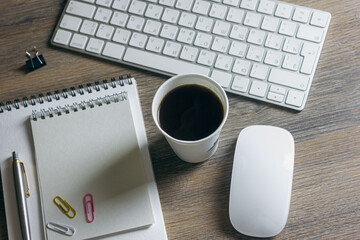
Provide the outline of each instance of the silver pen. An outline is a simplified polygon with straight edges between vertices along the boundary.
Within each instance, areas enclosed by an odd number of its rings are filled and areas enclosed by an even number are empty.
[[[24,165],[19,159],[17,152],[13,151],[13,170],[15,186],[17,202],[19,213],[21,230],[22,234],[23,240],[30,240],[31,238],[28,212],[26,198],[30,196],[29,186]],[[26,189],[25,187],[24,180],[26,180]]]

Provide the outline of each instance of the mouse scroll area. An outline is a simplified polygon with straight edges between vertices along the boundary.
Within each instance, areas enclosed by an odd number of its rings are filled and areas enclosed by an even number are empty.
[[[281,128],[269,126],[251,126],[244,129],[239,135],[236,146],[231,183],[230,194],[229,214],[231,222],[235,229],[241,233],[249,236],[258,237],[271,237],[279,234],[286,225],[290,204],[292,185],[294,158],[294,140],[291,134],[287,131]]]

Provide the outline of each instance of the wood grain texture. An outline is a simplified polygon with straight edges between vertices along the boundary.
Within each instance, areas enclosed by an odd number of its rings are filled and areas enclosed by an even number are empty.
[[[130,73],[137,79],[149,144],[169,239],[246,239],[231,227],[228,215],[228,205],[233,156],[237,136],[244,127],[255,124],[267,124],[285,128],[293,134],[296,144],[296,151],[292,198],[288,222],[283,232],[275,238],[280,239],[360,239],[360,62],[360,2],[356,0],[339,1],[335,0],[288,0],[288,2],[327,11],[332,14],[331,23],[305,109],[299,113],[241,97],[229,94],[230,112],[222,133],[219,148],[213,158],[201,164],[189,164],[178,159],[154,125],[151,114],[151,101],[157,89],[168,77],[83,55],[51,46],[49,41],[66,1],[62,0],[47,1],[43,0],[2,0],[0,6],[0,102],[79,85],[123,74]],[[26,73],[24,50],[36,45],[47,61],[47,66],[31,73]],[[0,201],[0,239],[7,239],[6,224],[2,195]]]

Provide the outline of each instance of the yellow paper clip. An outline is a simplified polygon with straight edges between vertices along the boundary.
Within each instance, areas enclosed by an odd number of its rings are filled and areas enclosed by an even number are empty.
[[[76,210],[65,200],[59,196],[56,196],[53,201],[69,218],[74,218],[76,215]]]

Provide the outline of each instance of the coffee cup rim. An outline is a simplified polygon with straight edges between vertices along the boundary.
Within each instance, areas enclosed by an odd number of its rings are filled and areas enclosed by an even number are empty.
[[[207,76],[202,74],[192,73],[182,74],[176,75],[167,80],[160,86],[154,96],[152,103],[152,111],[153,119],[157,127],[162,133],[165,136],[175,142],[182,144],[194,144],[199,143],[205,141],[213,136],[218,133],[218,131],[222,129],[227,119],[229,110],[229,103],[228,98],[225,91],[218,82]],[[223,104],[223,100],[221,99],[225,99],[224,105],[223,105],[224,109],[224,115],[222,121],[218,127],[209,135],[203,138],[196,140],[191,141],[187,140],[181,140],[173,137],[163,130],[160,125],[158,119],[158,110],[159,106],[154,106],[155,102],[154,100],[156,99],[158,95],[165,86],[167,84],[180,78],[184,78],[187,77],[192,77],[203,78],[211,81],[214,86],[220,91],[223,96],[219,96],[218,92],[215,92],[210,88],[208,86],[199,84],[200,85],[208,89],[213,92],[219,97],[222,104]],[[185,83],[174,87],[170,90],[180,86],[193,84],[197,84],[199,83]]]

